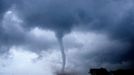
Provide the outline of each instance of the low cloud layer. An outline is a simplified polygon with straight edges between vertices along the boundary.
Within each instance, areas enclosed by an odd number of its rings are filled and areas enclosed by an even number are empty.
[[[80,75],[87,75],[90,68],[97,67],[104,67],[109,69],[109,70],[113,69],[124,68],[129,68],[130,64],[130,62],[126,61],[118,61],[119,58],[125,53],[126,53],[127,43],[123,43],[119,41],[109,40],[107,36],[101,34],[89,33],[75,32],[73,31],[72,33],[64,37],[64,39],[65,49],[67,57],[67,61],[66,70],[69,71],[73,71],[79,74]],[[1,64],[0,69],[1,67],[1,75],[3,72],[3,75],[6,74],[15,74],[19,75],[24,74],[22,75],[33,74],[35,75],[40,74],[42,75],[45,74],[53,75],[58,70],[60,70],[62,61],[61,60],[61,55],[58,47],[53,49],[49,48],[46,52],[45,50],[41,53],[42,57],[43,58],[38,58],[41,57],[37,54],[33,52],[29,51],[30,50],[22,47],[14,46],[10,49],[9,56],[10,57],[6,59],[1,57],[0,60],[2,61],[0,64]],[[71,39],[75,41],[72,43]],[[111,50],[106,48],[112,48]],[[47,36],[45,37],[49,37],[51,36]],[[70,45],[65,45],[68,44]],[[85,35],[86,33],[86,37]],[[86,39],[83,39],[84,38]]]

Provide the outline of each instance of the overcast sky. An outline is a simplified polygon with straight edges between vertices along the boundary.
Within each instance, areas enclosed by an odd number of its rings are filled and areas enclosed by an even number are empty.
[[[55,75],[55,72],[60,70],[62,66],[62,56],[60,48],[59,39],[61,39],[64,47],[64,51],[66,56],[66,60],[65,71],[68,71],[77,73],[80,75],[88,75],[89,68],[96,68],[103,67],[109,70],[113,70],[121,68],[125,68],[125,69],[134,67],[134,54],[133,56],[134,50],[134,0],[0,0],[0,75],[9,75],[13,74],[14,75]]]

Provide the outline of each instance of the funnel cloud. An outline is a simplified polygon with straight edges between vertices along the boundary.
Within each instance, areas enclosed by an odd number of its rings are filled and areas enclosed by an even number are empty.
[[[66,62],[66,57],[63,44],[62,38],[58,38],[58,41],[60,46],[62,57],[62,70],[64,73]]]

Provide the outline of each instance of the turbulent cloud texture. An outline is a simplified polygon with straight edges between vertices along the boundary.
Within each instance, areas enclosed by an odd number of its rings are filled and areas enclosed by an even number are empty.
[[[117,39],[121,41],[126,41],[130,43],[131,45],[130,49],[128,49],[128,52],[129,56],[125,58],[125,60],[129,59],[132,60],[133,56],[134,55],[130,53],[133,53],[133,42],[134,34],[133,27],[134,29],[133,22],[133,11],[134,13],[133,6],[133,1],[131,0],[126,1],[124,0],[117,0],[119,1],[111,0],[110,1],[104,0],[100,1],[94,0],[83,0],[85,1],[77,0],[72,0],[74,1],[66,0],[60,0],[56,1],[52,0],[42,0],[38,1],[34,0],[29,0],[27,1],[23,0],[22,3],[22,4],[19,9],[21,9],[20,13],[22,13],[23,19],[30,25],[26,25],[32,27],[31,25],[39,26],[39,27],[48,29],[52,30],[58,35],[62,37],[64,34],[70,32],[73,27],[78,27],[83,28],[88,30],[86,31],[94,30],[94,31],[106,33],[106,35],[110,36],[110,38],[115,39]]]
[[[124,67],[134,68],[134,54],[133,56],[134,50],[134,29],[133,31],[134,25],[134,0],[99,0],[101,1],[95,0],[40,0],[0,0],[0,54],[9,53],[12,47],[16,46],[22,48],[32,52],[39,54],[42,58],[43,52],[47,52],[52,51],[58,51],[59,47],[57,38],[63,39],[63,43],[65,47],[65,51],[67,55],[67,67],[72,66],[72,68],[77,68],[83,72],[87,71],[88,68],[87,65],[90,67],[101,67],[101,66],[110,68],[110,66],[120,67]],[[84,60],[86,62],[80,62]],[[79,69],[78,67],[79,64]]]

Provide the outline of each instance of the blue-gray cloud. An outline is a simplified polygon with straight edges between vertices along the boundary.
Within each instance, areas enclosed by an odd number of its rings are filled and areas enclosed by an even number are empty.
[[[130,53],[133,53],[133,49],[134,43],[133,45],[134,40],[133,21],[134,20],[133,15],[134,10],[133,9],[133,1],[131,0],[126,1],[118,0],[119,1],[111,0],[108,1],[106,0],[99,1],[95,0],[82,0],[84,1],[78,0],[72,0],[74,1],[66,0],[60,0],[56,1],[52,0],[42,0],[38,1],[34,0],[26,0],[28,1],[23,0],[21,5],[19,7],[21,15],[22,13],[23,19],[29,24],[26,26],[30,27],[37,26],[55,31],[55,33],[58,33],[58,35],[62,36],[67,33],[69,32],[74,28],[80,27],[80,31],[82,27],[83,28],[88,30],[86,31],[95,31],[99,32],[106,33],[110,38],[115,39],[122,41],[126,41],[130,43],[132,46],[128,49],[128,53],[126,53],[128,57],[123,57],[123,60],[128,60],[133,61],[133,55]]]
[[[39,27],[39,28],[51,30],[55,32],[58,36],[62,37],[66,34],[72,31],[74,27],[75,28],[79,30],[78,31],[88,31],[100,33],[104,33],[104,34],[109,36],[112,40],[118,40],[122,42],[126,42],[130,44],[130,48],[125,49],[129,51],[125,53],[127,54],[122,55],[119,61],[127,61],[134,62],[133,60],[134,54],[133,56],[134,50],[133,52],[134,42],[134,30],[133,32],[134,24],[134,9],[133,11],[134,6],[133,5],[134,1],[132,0],[106,0],[100,0],[102,1],[94,0],[55,0],[23,0],[13,1],[13,2],[10,0],[1,0],[0,5],[0,14],[3,15],[8,9],[12,7],[12,5],[16,6],[15,9],[15,10],[19,15],[19,17],[23,20],[24,24],[22,27],[25,29],[30,28]],[[23,34],[23,36],[16,36],[20,34],[21,33],[14,33],[14,36],[10,34],[13,34],[9,32],[8,31],[8,35],[3,29],[1,24],[0,29],[0,39],[2,43],[0,44],[4,44],[6,41],[6,45],[16,44],[21,42],[22,43],[19,39],[23,39],[26,33]],[[110,48],[111,51],[115,48]],[[9,40],[7,43],[7,39]],[[109,48],[105,48],[108,49],[110,49]],[[115,59],[111,60],[114,61],[114,60]]]

